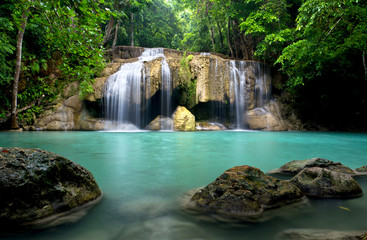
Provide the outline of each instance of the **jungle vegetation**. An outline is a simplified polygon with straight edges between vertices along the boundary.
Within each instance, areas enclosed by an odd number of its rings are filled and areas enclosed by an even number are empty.
[[[64,85],[77,80],[80,84],[80,97],[87,96],[92,90],[91,85],[95,76],[103,69],[105,62],[105,50],[118,45],[171,48],[186,51],[215,52],[237,59],[264,61],[272,66],[275,79],[274,93],[292,106],[300,117],[311,125],[315,124],[327,126],[331,129],[363,128],[367,119],[367,65],[366,61],[367,39],[367,0],[166,0],[66,0],[58,1],[36,0],[3,0],[0,4],[0,123],[9,120],[10,128],[17,128],[19,124],[30,124],[35,115],[40,114],[48,103],[56,98]]]

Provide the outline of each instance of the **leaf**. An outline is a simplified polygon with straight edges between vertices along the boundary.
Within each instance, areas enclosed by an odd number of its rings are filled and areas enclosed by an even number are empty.
[[[347,211],[351,211],[349,208],[341,206],[337,206],[341,209]]]

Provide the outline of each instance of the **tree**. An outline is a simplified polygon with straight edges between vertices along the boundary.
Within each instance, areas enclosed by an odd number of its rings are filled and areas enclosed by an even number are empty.
[[[27,21],[29,12],[29,6],[21,4],[19,6],[21,10],[19,10],[23,13],[21,15],[20,22],[17,27],[19,28],[18,31],[17,38],[16,43],[17,41],[16,48],[16,65],[13,84],[12,98],[11,121],[11,128],[14,129],[18,128],[17,119],[17,99],[18,89],[19,77],[21,69],[22,49],[23,38]]]
[[[61,62],[59,69],[62,73],[60,77],[65,82],[80,81],[81,97],[92,92],[91,83],[96,73],[104,67],[103,49],[101,45],[102,37],[100,25],[108,16],[108,12],[99,7],[99,2],[91,0],[75,1],[71,0],[63,1],[37,1],[7,0],[0,5],[0,17],[1,29],[7,29],[1,33],[0,55],[4,56],[4,64],[1,68],[5,70],[2,74],[4,75],[0,82],[6,88],[0,90],[1,99],[6,99],[9,77],[8,70],[13,59],[15,64],[10,115],[5,113],[9,101],[1,102],[2,111],[0,116],[6,119],[11,116],[11,128],[17,128],[17,114],[32,107],[26,105],[37,102],[48,93],[52,94],[49,86],[43,82],[43,78],[37,76],[41,69],[47,68],[47,61],[52,61],[54,54],[58,55]],[[20,93],[18,88],[19,80],[28,75],[33,75],[35,83],[27,82],[27,87]],[[37,38],[25,41],[27,35],[38,34]],[[17,29],[16,43],[11,41]],[[31,48],[39,43],[43,43],[36,48]],[[15,59],[11,54],[16,50]],[[17,109],[19,104],[24,107]]]
[[[350,0],[325,1],[321,0],[306,0],[300,8],[300,12],[297,18],[297,28],[293,31],[298,38],[284,49],[275,63],[280,64],[281,68],[289,77],[289,85],[292,86],[303,84],[305,79],[312,79],[325,73],[331,65],[338,62],[345,65],[355,60],[348,57],[349,53],[360,51],[361,66],[364,59],[364,53],[367,48],[367,14],[366,1]]]

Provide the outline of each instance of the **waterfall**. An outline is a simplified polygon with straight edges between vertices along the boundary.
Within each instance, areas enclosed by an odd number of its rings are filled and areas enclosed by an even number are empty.
[[[171,117],[172,113],[172,85],[171,72],[168,64],[166,59],[164,58],[163,57],[161,64],[161,116],[167,117]]]
[[[232,116],[234,128],[239,129],[246,129],[248,125],[246,117],[246,111],[256,108],[261,112],[267,112],[266,104],[269,104],[271,96],[271,85],[269,68],[266,67],[263,63],[255,62],[237,61],[231,60],[229,65],[230,79],[230,95],[234,97],[231,105]],[[254,79],[249,77],[248,75],[253,75]]]
[[[161,98],[160,96],[161,107],[160,111],[162,116],[169,117],[172,115],[172,87],[171,72],[162,48],[156,48],[152,49],[145,49],[144,51],[136,62],[123,64],[116,73],[110,76],[105,83],[103,95],[104,99],[105,116],[109,123],[106,127],[109,129],[126,130],[134,130],[146,127],[151,104],[149,99],[147,99],[146,94],[149,90],[150,83],[146,75],[147,70],[144,64],[144,62],[152,61],[158,58],[162,58],[161,63]]]
[[[235,123],[234,124],[236,129],[245,129],[247,124],[246,123],[246,77],[245,62],[243,61],[237,62],[231,59],[230,64],[230,72],[231,88],[234,93],[234,105],[232,109],[234,108]],[[238,63],[238,68],[237,66]]]
[[[255,85],[255,93],[256,107],[258,108],[262,108],[267,104],[270,102],[271,92],[271,83],[267,77],[269,74],[269,68],[268,68],[262,63],[254,63],[255,71],[256,82]]]

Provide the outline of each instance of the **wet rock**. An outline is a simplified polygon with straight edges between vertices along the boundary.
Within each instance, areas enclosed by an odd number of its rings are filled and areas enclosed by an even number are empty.
[[[173,130],[178,131],[195,131],[195,116],[183,106],[178,106],[176,110],[173,115]]]
[[[173,120],[170,118],[158,116],[146,127],[149,130],[155,131],[164,130],[172,130],[173,128]]]
[[[306,195],[310,197],[329,198],[345,198],[358,197],[362,195],[362,190],[358,183],[348,174],[343,173],[329,170],[324,168],[316,167],[307,168],[298,173],[295,177],[291,179],[291,182],[298,186],[302,191]]]
[[[359,168],[355,169],[357,175],[367,175],[367,165],[366,165],[364,166],[363,166]]]
[[[366,239],[367,235],[367,234],[363,234],[363,232],[351,231],[337,231],[333,230],[315,229],[288,229],[290,230],[286,230],[279,234],[276,238],[278,240],[361,240]]]
[[[43,227],[49,224],[53,224],[59,217],[91,205],[96,202],[101,197],[101,192],[92,174],[86,169],[77,164],[70,161],[63,157],[53,153],[39,149],[9,148],[0,147],[0,211],[0,224],[2,229],[8,226],[20,226]]]
[[[248,111],[246,115],[249,126],[250,129],[255,130],[259,130],[278,131],[283,131],[285,130],[282,126],[278,119],[270,112],[263,110],[265,109],[259,108],[255,108],[255,109]]]
[[[238,221],[260,221],[264,210],[284,206],[291,203],[298,202],[304,199],[304,195],[295,185],[290,182],[276,179],[263,173],[259,169],[244,165],[232,168],[226,171],[213,182],[198,191],[194,194],[189,202],[184,205],[185,209],[192,211],[201,212],[218,215],[223,218]]]
[[[333,162],[333,161],[321,158],[311,158],[313,159],[299,160],[294,160],[285,164],[278,169],[275,169],[268,172],[268,173],[275,174],[277,173],[290,174],[294,175],[306,168],[317,167],[324,168],[329,170],[347,174],[354,175],[357,173],[353,170],[345,166],[339,162]]]
[[[227,130],[225,129],[227,128],[222,125],[217,123],[201,122],[197,122],[196,125],[195,129],[198,131],[214,131]]]

